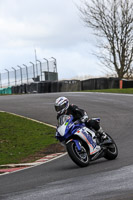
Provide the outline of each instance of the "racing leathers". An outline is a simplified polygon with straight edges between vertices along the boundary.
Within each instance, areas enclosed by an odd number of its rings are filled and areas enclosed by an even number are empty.
[[[100,130],[100,126],[98,121],[93,119],[89,119],[87,114],[84,110],[79,108],[78,106],[71,104],[65,112],[66,113],[62,113],[68,115],[72,115],[74,119],[73,120],[73,121],[80,120],[85,123],[86,127],[94,129],[96,131]],[[58,114],[57,116],[57,120],[61,115],[63,114]]]

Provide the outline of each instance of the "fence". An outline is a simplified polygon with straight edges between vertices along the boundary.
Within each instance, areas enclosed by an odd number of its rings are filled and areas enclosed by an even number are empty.
[[[58,80],[57,69],[56,59],[54,57],[53,60],[49,61],[47,59],[43,59],[46,61],[44,62],[39,61],[38,59],[36,64],[30,62],[30,66],[28,66],[24,64],[21,66],[17,65],[17,66],[15,69],[13,66],[11,71],[5,69],[6,72],[4,73],[0,73],[0,88],[5,88],[7,87],[20,85],[24,84],[28,84],[34,82],[44,81],[48,80],[49,81],[53,79],[54,80]]]

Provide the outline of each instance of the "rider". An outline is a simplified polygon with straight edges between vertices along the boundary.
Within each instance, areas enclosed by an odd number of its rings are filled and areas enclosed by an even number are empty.
[[[106,139],[106,135],[103,130],[100,126],[99,122],[97,120],[93,119],[89,119],[87,114],[84,110],[79,108],[78,106],[71,104],[69,104],[69,100],[65,97],[60,97],[56,99],[55,104],[55,109],[57,112],[57,121],[59,117],[64,114],[68,115],[72,115],[74,117],[74,121],[78,120],[78,118],[81,122],[85,123],[86,127],[94,129],[96,132],[97,133],[101,136],[102,139]]]

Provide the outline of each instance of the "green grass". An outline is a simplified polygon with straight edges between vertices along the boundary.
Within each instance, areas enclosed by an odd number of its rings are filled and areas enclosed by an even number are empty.
[[[21,117],[15,116],[11,114],[5,113],[0,113],[0,165],[5,164],[14,163],[18,163],[23,159],[31,155],[32,155],[48,146],[49,145],[55,143],[57,143],[55,137],[54,138],[55,133],[55,129],[46,125],[31,121]]]
[[[94,90],[85,90],[81,92],[97,92],[110,93],[118,93],[129,94],[133,94],[133,88],[128,88],[124,89],[108,89]]]

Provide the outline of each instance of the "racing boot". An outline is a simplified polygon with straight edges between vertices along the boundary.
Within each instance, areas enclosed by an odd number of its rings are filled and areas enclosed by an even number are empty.
[[[107,135],[106,134],[103,130],[102,127],[100,127],[96,134],[99,138],[101,142],[102,142],[107,139],[108,139]]]

